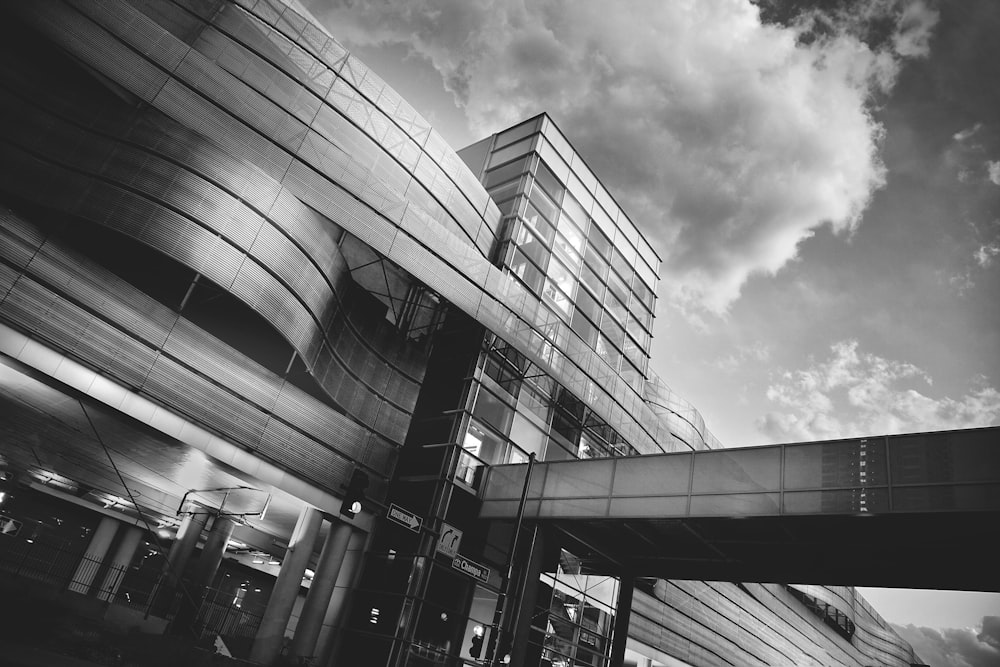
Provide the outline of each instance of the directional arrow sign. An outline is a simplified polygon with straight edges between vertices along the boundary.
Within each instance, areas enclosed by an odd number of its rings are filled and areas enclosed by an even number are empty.
[[[422,520],[419,516],[394,504],[390,504],[387,514],[388,518],[414,532],[420,532]]]

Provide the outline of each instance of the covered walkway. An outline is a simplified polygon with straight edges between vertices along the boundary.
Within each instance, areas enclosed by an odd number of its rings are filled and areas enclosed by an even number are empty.
[[[1000,591],[995,551],[990,547],[1000,521],[1000,427],[621,458],[536,463],[532,469],[524,518],[558,530],[583,547],[582,555],[594,571],[611,568],[640,576],[687,579]],[[483,488],[481,518],[514,519],[529,465],[492,466]]]

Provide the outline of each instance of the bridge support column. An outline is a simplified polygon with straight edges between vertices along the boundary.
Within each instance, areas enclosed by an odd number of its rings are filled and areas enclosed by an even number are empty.
[[[250,661],[270,665],[280,654],[286,630],[305,570],[309,563],[322,521],[322,514],[315,508],[306,505],[301,511],[287,549],[277,578],[251,650]]]
[[[610,661],[611,667],[619,667],[623,666],[629,627],[634,588],[634,577],[629,573],[623,573],[620,578],[620,587],[616,607],[616,612],[614,620]]]
[[[297,658],[315,658],[317,645],[338,576],[346,554],[352,531],[351,525],[337,519],[333,519],[319,558],[313,580],[305,600],[291,646],[291,654]]]
[[[114,598],[123,579],[128,570],[134,555],[143,536],[143,532],[139,527],[122,525],[118,531],[121,538],[99,590],[98,597],[103,601],[109,601]]]
[[[545,535],[540,526],[534,525],[532,532],[531,543],[525,555],[525,562],[517,601],[515,605],[516,615],[510,628],[513,639],[511,647],[511,665],[539,664],[540,656],[540,648],[534,650],[537,655],[528,656],[529,642],[532,632],[532,620],[537,601],[541,573],[546,570],[545,547]],[[535,647],[542,647],[543,636],[535,637]]]
[[[119,526],[119,522],[110,517],[104,516],[92,535],[84,556],[78,565],[69,586],[70,590],[84,594],[88,593],[102,563],[106,557]]]

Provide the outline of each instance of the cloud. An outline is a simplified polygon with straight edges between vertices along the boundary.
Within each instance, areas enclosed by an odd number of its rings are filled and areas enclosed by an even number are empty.
[[[748,345],[738,345],[733,352],[723,357],[717,359],[711,364],[716,368],[727,373],[733,373],[740,369],[746,362],[757,363],[762,363],[768,361],[771,357],[773,347],[758,341]]]
[[[817,440],[866,435],[954,429],[991,425],[1000,421],[1000,393],[980,378],[973,389],[959,398],[933,398],[924,393],[932,384],[932,377],[912,364],[887,359],[859,351],[858,341],[848,340],[833,344],[828,359],[813,362],[807,369],[780,372],[767,389],[766,398],[778,408],[757,419],[757,428],[774,442]]]
[[[974,125],[958,132],[953,135],[953,140],[960,142],[965,142],[978,132],[982,127],[982,123],[977,123]]]
[[[996,185],[1000,185],[1000,161],[989,161],[986,163],[988,178],[989,180]]]
[[[886,183],[878,152],[883,128],[868,113],[873,97],[890,91],[904,58],[926,55],[936,15],[921,2],[899,0],[865,3],[878,18],[892,24],[891,38],[871,48],[844,15],[825,17],[822,31],[816,31],[817,14],[788,25],[763,24],[758,7],[745,0],[638,1],[609,12],[607,2],[558,0],[498,3],[481,0],[390,0],[359,2],[314,0],[312,11],[350,45],[402,44],[434,65],[478,136],[484,136],[535,113],[548,112],[633,218],[653,239],[664,258],[661,295],[692,311],[724,313],[752,274],[774,273],[796,257],[799,244],[825,223],[847,235],[856,229],[874,191]]]
[[[974,256],[978,265],[982,268],[989,268],[992,264],[994,259],[1000,252],[1000,243],[995,243],[981,245],[979,249],[975,252]]]
[[[980,631],[968,628],[948,628],[939,630],[925,627],[892,625],[898,635],[910,644],[923,661],[935,667],[996,667],[1000,662],[1000,616],[983,616]]]

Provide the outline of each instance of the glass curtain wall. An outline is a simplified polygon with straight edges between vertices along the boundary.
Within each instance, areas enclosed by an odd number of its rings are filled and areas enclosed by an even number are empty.
[[[484,168],[483,182],[504,217],[495,261],[539,297],[639,392],[647,372],[655,294],[657,260],[654,253],[546,117],[538,117],[497,135]],[[588,187],[573,169],[583,171],[594,182]],[[564,143],[563,153],[552,146]]]

